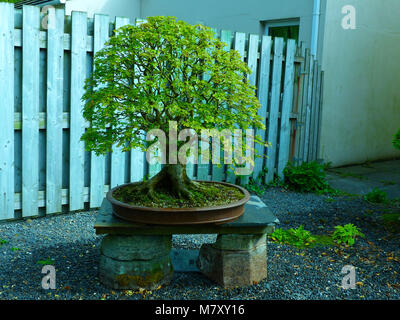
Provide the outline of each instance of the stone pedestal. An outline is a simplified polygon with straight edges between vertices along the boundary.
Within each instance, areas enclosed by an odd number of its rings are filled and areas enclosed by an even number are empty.
[[[101,282],[108,287],[115,289],[133,289],[142,288],[150,290],[156,289],[159,285],[163,285],[169,282],[172,277],[173,269],[170,255],[172,235],[131,235],[127,236],[117,235],[108,235],[103,240],[101,246],[101,253],[99,269],[99,277]]]
[[[229,235],[219,235],[215,244],[203,244],[200,250],[199,256],[197,264],[201,272],[209,278],[222,286],[226,288],[230,288],[238,286],[249,286],[266,278],[267,274],[267,265],[266,238],[266,234],[252,235],[242,235],[233,234]]]

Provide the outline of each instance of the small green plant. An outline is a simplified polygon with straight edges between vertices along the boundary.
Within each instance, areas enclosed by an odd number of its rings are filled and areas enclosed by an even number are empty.
[[[400,127],[397,132],[394,136],[394,138],[392,142],[395,149],[399,149],[400,151]]]
[[[252,177],[249,178],[249,183],[243,186],[247,189],[247,190],[256,194],[260,196],[264,195],[266,190],[266,187],[264,183],[264,176],[267,174],[268,170],[267,168],[264,168],[258,175],[256,179],[255,179]]]
[[[315,161],[307,163],[305,162],[299,166],[296,166],[290,162],[284,170],[284,178],[285,186],[289,189],[300,192],[311,192],[320,194],[329,193],[333,190],[329,185],[326,179],[326,174],[324,170],[324,165],[319,164]]]
[[[336,226],[334,232],[332,236],[333,241],[338,244],[344,244],[349,246],[353,246],[355,242],[355,239],[359,236],[363,238],[365,237],[364,235],[355,225],[351,224],[347,224],[343,226]]]
[[[17,247],[13,247],[12,246],[11,251],[17,252],[15,251],[20,251],[21,249]]]
[[[44,259],[46,260],[41,260],[37,261],[37,264],[44,265],[54,265],[55,263],[55,261],[51,259]]]
[[[400,212],[390,212],[382,215],[382,218],[384,226],[392,233],[400,233]]]
[[[364,199],[369,202],[374,203],[383,203],[387,202],[387,193],[377,188],[376,188],[364,196]]]
[[[272,233],[270,237],[272,240],[281,244],[286,244],[294,246],[298,248],[303,248],[311,246],[315,241],[316,239],[309,231],[305,230],[303,225],[300,225],[297,229],[293,229],[293,228],[286,230],[281,229],[277,229]]]
[[[8,243],[8,241],[4,239],[1,239],[0,237],[0,245],[3,245]]]

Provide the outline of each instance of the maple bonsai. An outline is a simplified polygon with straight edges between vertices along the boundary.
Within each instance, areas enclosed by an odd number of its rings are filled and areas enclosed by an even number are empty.
[[[94,57],[94,71],[86,82],[84,100],[84,118],[92,124],[82,136],[88,149],[98,154],[105,154],[111,151],[116,144],[127,151],[137,147],[147,151],[148,143],[143,134],[153,129],[160,129],[167,133],[166,145],[168,146],[169,121],[176,121],[178,131],[189,128],[194,130],[209,129],[231,129],[264,128],[263,119],[256,114],[260,106],[255,94],[255,87],[250,85],[245,75],[251,72],[247,65],[242,61],[239,52],[232,50],[225,50],[225,44],[216,38],[214,33],[211,29],[201,25],[191,25],[171,17],[149,17],[147,22],[135,26],[128,25],[118,29],[116,33]],[[150,179],[133,187],[150,198],[155,199],[155,189],[167,187],[170,192],[181,198],[191,199],[195,193],[205,189],[202,185],[188,178],[185,165],[166,163],[160,172]]]

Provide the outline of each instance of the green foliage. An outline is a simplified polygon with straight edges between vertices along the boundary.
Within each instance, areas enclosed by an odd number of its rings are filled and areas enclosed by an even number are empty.
[[[397,132],[394,136],[394,138],[392,142],[394,147],[395,148],[400,150],[400,127]]]
[[[191,25],[171,17],[149,17],[147,21],[137,26],[128,25],[118,29],[116,33],[94,57],[94,71],[85,84],[85,93],[82,98],[85,102],[83,114],[85,119],[90,122],[91,126],[82,137],[86,144],[87,149],[92,150],[97,154],[103,154],[111,151],[115,143],[126,151],[136,147],[146,150],[148,146],[142,134],[156,128],[169,133],[169,121],[176,121],[178,125],[178,132],[184,129],[191,128],[198,132],[202,129],[233,130],[238,127],[242,129],[255,128],[264,129],[265,125],[257,113],[260,104],[255,95],[255,89],[244,75],[252,72],[242,60],[238,51],[225,49],[225,44],[215,37],[215,33],[210,28],[200,25]],[[255,143],[265,144],[258,135]],[[202,77],[205,73],[209,78]]]
[[[55,263],[56,262],[52,259],[44,259],[46,260],[41,260],[37,261],[37,264],[44,265],[54,265]]]
[[[1,2],[16,3],[22,0],[0,0],[0,2]]]
[[[0,245],[3,245],[8,243],[8,241],[4,239],[1,239],[0,237]]]
[[[365,236],[364,235],[355,225],[351,224],[347,224],[343,226],[336,226],[334,232],[332,236],[333,240],[338,244],[345,244],[349,246],[350,246],[354,245],[356,237],[360,236],[360,237],[364,238]]]
[[[11,250],[12,251],[16,252],[14,251],[20,251],[21,249],[17,247],[12,247]]]
[[[269,170],[265,167],[258,175],[256,179],[255,179],[252,177],[249,178],[249,183],[243,186],[247,189],[247,190],[256,194],[260,196],[264,195],[266,190],[266,187],[264,183],[264,178],[268,171]]]
[[[391,232],[394,233],[400,233],[400,212],[389,212],[391,213],[386,213],[382,215],[382,218],[384,226]]]
[[[311,246],[316,240],[316,239],[309,231],[305,230],[303,224],[296,229],[291,228],[287,230],[279,229],[275,230],[270,237],[274,241],[283,244],[291,245],[299,248],[303,248]]]
[[[304,162],[301,166],[296,166],[292,163],[288,163],[286,167],[283,172],[285,185],[288,189],[300,192],[304,192],[327,193],[332,192],[332,188],[331,188],[326,180],[326,175],[324,169],[324,165],[319,164],[314,161],[308,163]]]
[[[387,193],[377,188],[374,188],[373,190],[364,196],[364,199],[369,202],[374,203],[386,203],[387,201]]]

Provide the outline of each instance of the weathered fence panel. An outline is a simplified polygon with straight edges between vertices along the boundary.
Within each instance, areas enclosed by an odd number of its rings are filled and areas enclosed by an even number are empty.
[[[91,152],[91,156],[90,187],[90,207],[93,208],[99,207],[104,197],[105,173],[105,156],[101,155],[97,155],[93,152]],[[100,15],[96,14],[94,17],[94,41],[93,54],[95,54],[102,49],[105,43],[109,37],[109,17],[105,15]]]
[[[126,152],[116,148],[113,153],[106,156],[97,156],[92,152],[85,152],[84,145],[80,138],[88,126],[82,115],[84,84],[86,78],[92,71],[94,54],[103,48],[104,44],[116,29],[129,23],[129,19],[117,17],[113,23],[107,15],[95,15],[93,19],[88,19],[86,13],[73,11],[72,16],[65,16],[63,9],[50,9],[47,19],[48,28],[43,28],[38,7],[26,6],[21,10],[15,10],[12,4],[0,3],[0,109],[2,113],[0,123],[0,220],[56,213],[61,212],[63,208],[72,211],[84,209],[86,203],[91,208],[99,207],[105,194],[111,187],[131,181],[140,181],[145,175],[152,176],[160,170],[161,165],[148,165],[143,152],[137,149]],[[188,174],[195,179],[225,181],[244,184],[258,177],[267,168],[269,173],[262,179],[268,183],[277,175],[281,177],[288,160],[298,162],[317,160],[323,84],[323,74],[318,64],[305,48],[297,48],[294,41],[290,40],[285,43],[283,39],[223,30],[219,33],[213,29],[217,37],[227,44],[226,50],[236,49],[253,72],[247,76],[251,84],[257,86],[257,96],[261,105],[259,115],[265,119],[266,129],[255,132],[272,145],[268,148],[256,145],[257,152],[265,157],[256,158],[253,173],[247,177],[236,177],[227,165],[215,166],[200,163],[189,165]],[[225,159],[222,151],[220,159]],[[137,18],[136,23],[144,22]]]
[[[80,139],[85,130],[85,122],[82,113],[83,102],[80,100],[84,92],[84,84],[86,76],[87,34],[87,14],[82,12],[72,12],[72,19],[71,54],[71,95],[70,118],[70,164],[69,195],[69,202],[70,210],[79,210],[84,209],[84,201],[83,197],[84,183],[84,143]]]
[[[268,170],[265,176],[265,182],[269,182],[273,180],[274,174],[275,164],[276,160],[275,157],[277,153],[278,125],[278,117],[280,104],[281,90],[282,63],[283,59],[283,49],[284,43],[282,38],[275,38],[274,44],[273,71],[272,81],[271,98],[270,108],[268,120],[268,132],[267,141],[271,144],[267,149],[267,166],[266,166]]]
[[[47,102],[46,151],[46,214],[61,212],[62,208],[62,156],[63,112],[63,81],[64,59],[64,10],[60,10],[50,9],[48,20],[49,27],[48,34],[47,63]]]
[[[38,215],[39,167],[39,88],[40,78],[39,67],[40,63],[39,56],[39,39],[40,13],[38,7],[26,6],[23,9],[23,34],[22,32],[23,41],[22,56],[23,60],[22,79],[22,182],[22,210],[23,216],[34,216]]]
[[[283,179],[283,171],[289,160],[290,142],[290,113],[292,109],[293,101],[294,72],[294,63],[296,47],[296,42],[293,40],[288,40],[287,45],[285,68],[284,89],[282,105],[280,128],[279,153],[278,158],[277,172],[279,177]]]
[[[0,108],[1,112],[0,123],[0,145],[2,149],[0,153],[0,219],[9,219],[14,218],[14,9],[12,5],[5,3],[0,3],[0,46],[1,50],[0,59]]]

